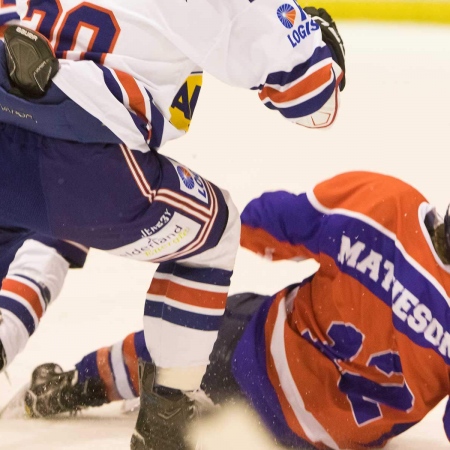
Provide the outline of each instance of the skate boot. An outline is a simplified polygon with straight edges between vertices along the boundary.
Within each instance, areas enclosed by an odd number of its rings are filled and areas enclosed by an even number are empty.
[[[191,399],[181,391],[161,386],[154,386],[155,368],[153,364],[140,361],[139,366],[140,390],[140,408],[135,429],[131,441],[131,450],[184,450],[188,449],[185,439],[186,428],[192,421],[196,413],[195,401]]]
[[[32,375],[31,384],[25,395],[25,410],[27,415],[32,418],[43,417],[48,417],[53,415],[67,412],[75,414],[82,409],[93,406],[99,406],[108,402],[106,389],[102,381],[95,378],[89,378],[83,383],[77,383],[78,379],[78,374],[77,370],[63,372],[59,365],[51,363],[47,363],[39,366],[34,370]]]
[[[2,343],[0,339],[0,374],[2,371],[6,366],[6,354]]]

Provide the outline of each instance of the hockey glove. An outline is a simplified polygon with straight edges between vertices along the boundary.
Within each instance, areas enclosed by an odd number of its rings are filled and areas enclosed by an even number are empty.
[[[9,75],[13,88],[12,93],[20,96],[32,98],[38,98],[43,96],[50,85],[51,80],[56,74],[59,68],[59,64],[48,41],[45,37],[33,30],[20,26],[15,25],[7,27],[4,37],[7,64]]]
[[[314,21],[319,25],[322,33],[322,39],[329,48],[332,54],[334,60],[342,70],[343,76],[339,86],[341,91],[343,91],[346,83],[345,72],[345,50],[343,42],[336,25],[334,21],[326,10],[322,8],[308,7],[304,7],[304,11],[311,16]]]

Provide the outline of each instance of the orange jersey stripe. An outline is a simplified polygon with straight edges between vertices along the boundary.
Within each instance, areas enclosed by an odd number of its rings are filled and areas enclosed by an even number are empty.
[[[118,70],[114,70],[120,82],[124,88],[128,96],[131,109],[140,117],[144,120],[147,120],[146,114],[146,110],[144,98],[139,88],[135,79],[130,75],[124,72]]]
[[[256,229],[246,225],[242,225],[241,230],[241,237],[240,242],[241,246],[250,250],[260,255],[268,257],[273,260],[290,259],[300,256],[307,258],[313,258],[317,259],[318,256],[308,250],[302,245],[293,245],[288,242],[281,242],[266,231],[262,229]]]
[[[271,87],[264,87],[259,94],[260,99],[263,101],[268,97],[272,102],[279,103],[287,102],[301,97],[325,85],[330,80],[331,64],[328,64],[315,72],[300,82],[294,85],[285,91],[280,91]]]
[[[18,281],[11,279],[7,278],[3,280],[2,289],[14,293],[18,295],[28,302],[36,314],[39,319],[42,317],[44,311],[37,292],[27,285]]]
[[[134,342],[135,333],[133,333],[124,338],[122,350],[124,361],[127,367],[134,390],[139,396],[139,387],[138,364],[138,359]]]
[[[227,293],[219,293],[187,287],[175,283],[171,280],[159,279],[154,278],[148,291],[149,294],[165,296],[169,298],[185,304],[201,307],[217,309],[223,309],[226,303]]]
[[[104,383],[106,388],[108,400],[111,401],[118,400],[122,399],[116,388],[114,377],[112,371],[109,360],[110,352],[110,347],[103,347],[97,351],[97,365],[100,377]]]

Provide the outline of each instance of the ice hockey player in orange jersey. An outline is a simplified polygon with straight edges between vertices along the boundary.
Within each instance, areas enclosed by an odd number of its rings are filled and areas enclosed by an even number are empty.
[[[243,396],[255,409],[278,442],[292,448],[303,448],[306,443],[318,449],[362,449],[383,447],[389,440],[414,425],[449,394],[448,371],[450,360],[450,325],[448,321],[450,302],[450,217],[448,211],[443,219],[424,196],[413,187],[395,177],[369,172],[348,172],[322,182],[309,191],[298,195],[282,191],[265,193],[248,204],[242,214],[242,246],[273,260],[314,258],[319,264],[316,274],[269,297],[248,293],[232,296],[202,386],[215,402]],[[84,357],[72,371],[63,373],[57,365],[36,368],[27,400],[32,414],[45,416],[138,395],[137,375],[138,359],[149,360],[141,331],[108,348],[100,349]],[[43,390],[60,400],[56,411],[45,397],[38,395]],[[450,416],[445,412],[444,427],[450,439]],[[38,376],[44,368],[52,375],[40,380]],[[111,353],[121,357],[108,358]]]

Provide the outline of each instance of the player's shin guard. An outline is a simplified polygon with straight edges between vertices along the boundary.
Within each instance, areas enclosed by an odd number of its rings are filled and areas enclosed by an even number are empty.
[[[63,372],[61,367],[56,364],[48,363],[37,367],[33,372],[30,387],[25,395],[25,411],[28,416],[33,418],[40,417],[47,417],[58,414],[68,412],[73,414],[82,409],[93,406],[100,406],[108,401],[105,387],[100,379],[90,378],[83,383],[77,383],[78,375],[77,370]]]
[[[135,429],[131,441],[131,450],[184,450],[188,448],[185,439],[186,429],[195,416],[195,402],[179,390],[154,385],[156,370],[154,364],[140,361],[139,366],[140,388],[140,408]]]

